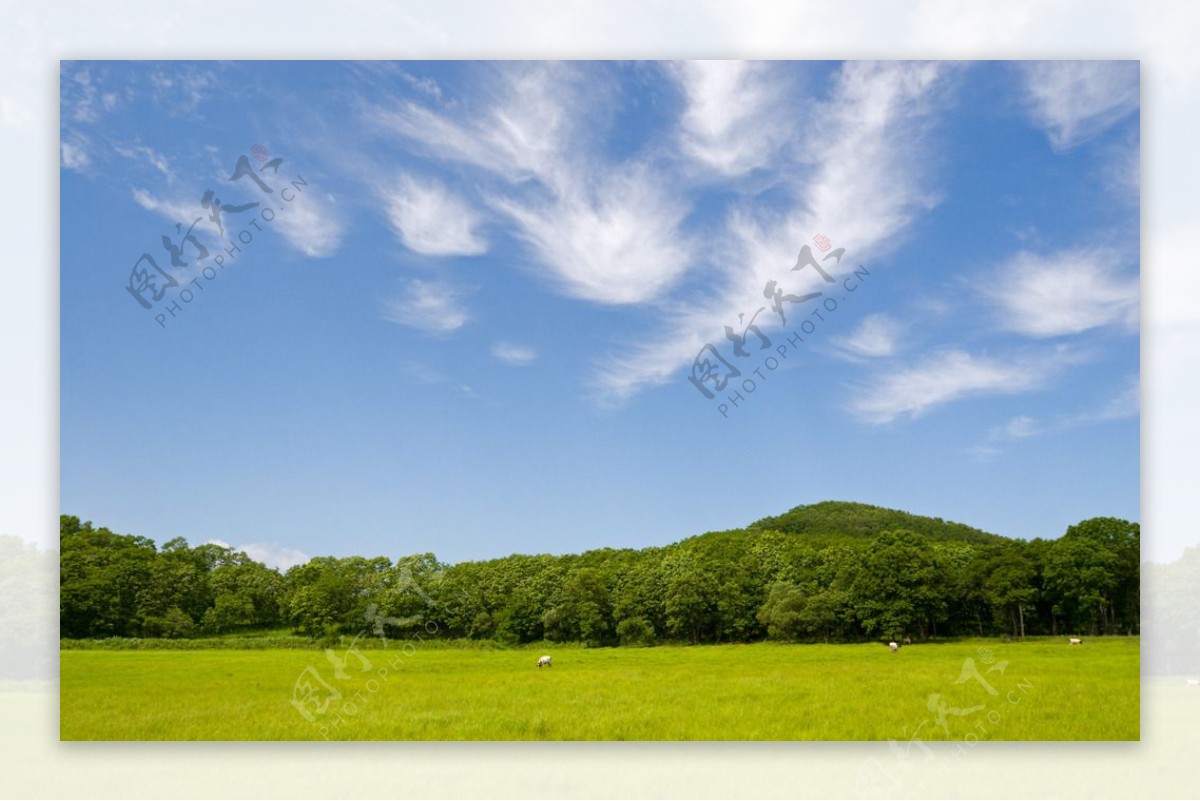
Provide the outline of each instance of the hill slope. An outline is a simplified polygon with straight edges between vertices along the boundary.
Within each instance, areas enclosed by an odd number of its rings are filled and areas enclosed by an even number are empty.
[[[825,501],[815,504],[798,506],[781,515],[764,518],[751,524],[748,528],[752,530],[805,534],[819,540],[848,537],[865,539],[872,538],[885,531],[904,529],[925,535],[932,540],[956,540],[982,544],[1000,541],[1006,538],[962,524],[861,503],[833,501]]]

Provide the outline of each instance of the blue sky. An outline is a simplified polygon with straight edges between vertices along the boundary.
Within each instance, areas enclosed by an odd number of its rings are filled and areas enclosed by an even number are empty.
[[[1139,520],[1139,72],[1136,62],[894,63],[63,62],[61,83],[61,509],[126,533],[227,542],[280,566],[314,555],[435,553],[448,562],[507,554],[662,544],[825,499],[857,500],[953,519],[1013,537],[1058,537],[1068,524],[1099,514]],[[743,373],[710,401],[687,379],[706,342]],[[739,359],[723,330],[765,307],[758,319],[772,346]],[[768,280],[795,296],[823,292],[817,300],[785,305],[786,328],[762,294]],[[143,293],[147,309],[126,288],[143,252],[162,270]],[[802,247],[823,259],[835,282],[795,265]],[[200,201],[209,189],[220,199],[226,242]],[[756,367],[765,375],[735,408],[727,399]],[[175,268],[165,248],[198,219],[192,234]],[[813,324],[800,346],[784,344],[804,319]],[[270,192],[246,175],[231,181],[240,157]],[[762,361],[782,346],[787,356],[772,370]],[[844,282],[860,264],[869,272],[849,289]]]

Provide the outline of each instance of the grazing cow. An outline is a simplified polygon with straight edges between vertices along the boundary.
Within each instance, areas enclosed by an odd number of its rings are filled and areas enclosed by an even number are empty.
[[[904,645],[911,645],[912,642],[910,637],[907,636],[903,638],[902,643]]]
[[[546,667],[548,668],[552,667],[552,658],[547,655],[539,658],[536,663],[538,668]]]
[[[900,646],[895,642],[893,641],[888,644],[891,651],[896,652]]]
[[[1082,645],[1082,640],[1079,638],[1069,638],[1069,645]]]

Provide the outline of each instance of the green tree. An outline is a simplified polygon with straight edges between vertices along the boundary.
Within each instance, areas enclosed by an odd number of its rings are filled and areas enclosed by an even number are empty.
[[[1044,570],[1045,585],[1053,603],[1053,612],[1071,631],[1095,634],[1099,627],[1106,628],[1107,617],[1115,590],[1119,583],[1119,557],[1113,550],[1088,536],[1065,536],[1051,545]]]
[[[124,636],[135,636],[141,633],[141,623],[138,613],[138,596],[149,587],[157,551],[154,543],[147,538],[117,535],[105,528],[94,529],[90,522],[81,523],[77,517],[63,516],[60,521],[60,636],[74,638]]]
[[[865,554],[862,568],[855,579],[851,591],[855,612],[868,635],[896,638],[916,629],[922,638],[936,632],[936,624],[946,614],[944,573],[936,562],[929,541],[921,535],[906,531],[884,532],[872,541]]]
[[[993,619],[999,627],[1009,630],[1014,637],[1025,637],[1025,610],[1032,608],[1038,594],[1035,584],[1036,568],[1018,543],[1003,546],[986,562],[983,592],[993,612]]]
[[[704,565],[695,553],[685,550],[673,552],[664,559],[663,576],[666,584],[665,595],[666,629],[671,636],[688,640],[694,644],[714,638],[718,585],[712,571]]]
[[[766,627],[768,635],[773,639],[786,640],[797,640],[808,630],[802,616],[808,601],[799,586],[789,582],[777,582],[771,586],[765,602],[758,613],[758,620]]]

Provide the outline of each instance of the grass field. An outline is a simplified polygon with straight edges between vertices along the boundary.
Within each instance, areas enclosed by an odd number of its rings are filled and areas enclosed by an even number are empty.
[[[1139,639],[1107,637],[1073,648],[1060,639],[1007,643],[985,640],[913,645],[893,654],[883,645],[749,645],[600,649],[519,649],[492,651],[441,649],[428,643],[407,651],[362,650],[370,669],[351,657],[341,680],[320,650],[121,651],[67,650],[61,651],[60,736],[64,740],[904,740],[915,736],[923,740],[1135,740],[1139,738]],[[321,712],[317,700],[307,706],[310,722],[292,703],[298,679],[328,696],[309,668],[341,696]],[[540,670],[533,665],[541,652],[554,655],[554,667]]]

